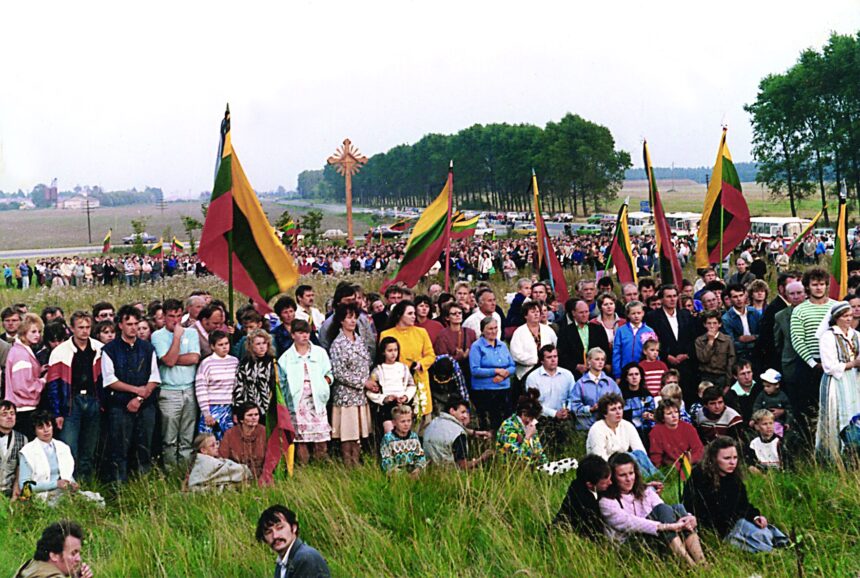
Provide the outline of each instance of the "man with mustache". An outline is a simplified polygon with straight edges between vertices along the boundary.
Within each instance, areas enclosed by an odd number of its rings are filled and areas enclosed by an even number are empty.
[[[328,578],[330,574],[326,561],[317,550],[305,544],[298,536],[299,529],[296,514],[282,505],[274,505],[265,510],[259,518],[256,531],[256,539],[260,542],[264,542],[278,555],[274,572],[274,578]]]

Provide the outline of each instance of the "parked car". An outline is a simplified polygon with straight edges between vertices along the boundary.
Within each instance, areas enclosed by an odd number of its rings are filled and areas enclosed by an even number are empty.
[[[328,240],[339,240],[347,238],[347,234],[343,230],[339,229],[329,229],[322,234],[322,238]]]
[[[140,236],[142,243],[146,244],[150,243],[154,243],[158,240],[156,237],[145,232],[142,232]],[[134,244],[137,234],[133,234],[125,237],[124,236],[122,240],[123,244],[129,245]]]
[[[383,225],[371,229],[371,233],[374,238],[379,238],[380,236],[383,238],[399,238],[402,234],[402,232],[391,229],[389,226]]]
[[[513,229],[513,233],[517,235],[527,236],[532,235],[536,235],[537,231],[536,225],[532,223],[521,223]]]
[[[574,223],[571,225],[572,233],[576,235],[597,235],[601,234],[602,230],[601,226],[598,224],[592,224]]]

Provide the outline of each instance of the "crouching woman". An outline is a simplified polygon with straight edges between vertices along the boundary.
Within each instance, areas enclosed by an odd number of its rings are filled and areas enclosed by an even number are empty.
[[[670,506],[664,503],[653,486],[644,484],[635,459],[627,453],[615,453],[609,461],[613,483],[599,501],[600,511],[605,523],[607,536],[623,542],[634,536],[640,538],[649,546],[668,546],[672,553],[692,566],[705,562],[696,528],[697,522],[695,517],[688,514],[681,505]]]

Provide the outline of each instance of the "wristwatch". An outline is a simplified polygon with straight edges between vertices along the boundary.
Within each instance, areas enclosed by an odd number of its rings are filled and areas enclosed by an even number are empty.
[[[136,400],[142,403],[144,400],[144,398],[140,396],[137,396]]]

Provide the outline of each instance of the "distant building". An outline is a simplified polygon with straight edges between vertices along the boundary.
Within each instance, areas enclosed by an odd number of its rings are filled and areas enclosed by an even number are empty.
[[[88,198],[84,196],[76,196],[66,199],[60,200],[58,203],[58,208],[70,210],[81,210],[86,208]],[[99,200],[95,198],[89,198],[89,205],[90,209],[97,208],[100,206]]]

